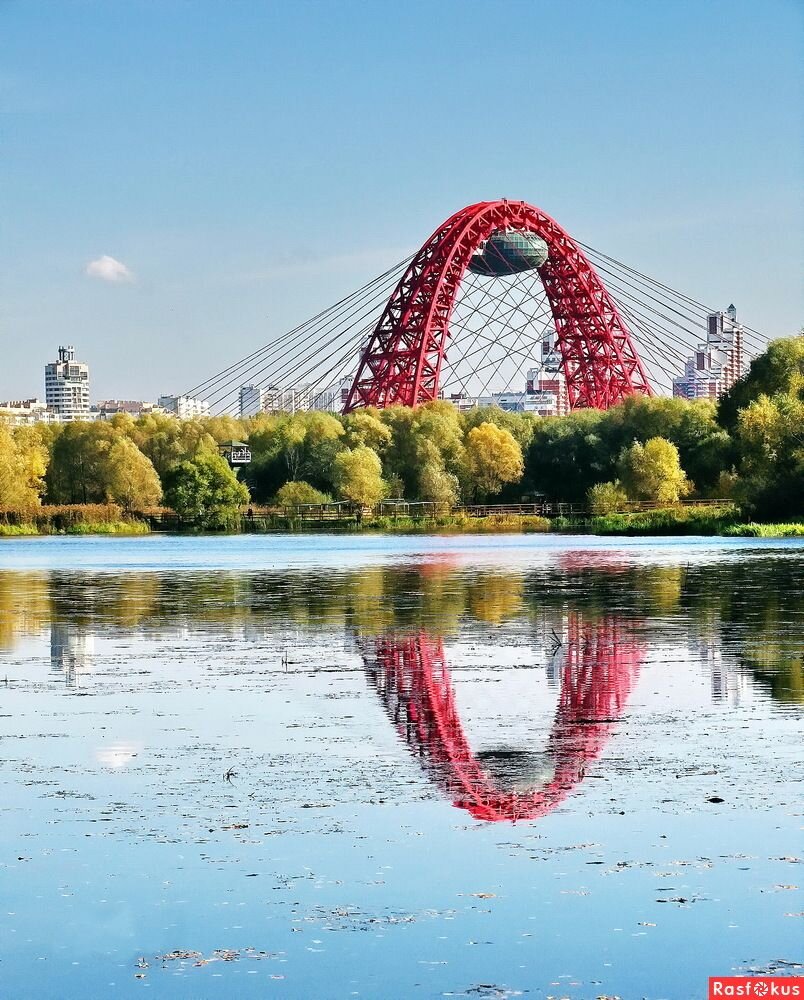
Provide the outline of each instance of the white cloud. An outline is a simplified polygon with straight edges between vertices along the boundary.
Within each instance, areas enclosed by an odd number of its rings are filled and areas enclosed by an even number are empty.
[[[134,275],[126,265],[107,254],[87,263],[85,270],[85,274],[91,277],[114,283],[134,282]]]

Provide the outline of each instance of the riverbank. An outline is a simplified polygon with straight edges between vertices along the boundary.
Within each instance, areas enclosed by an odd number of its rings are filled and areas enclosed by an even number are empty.
[[[7,509],[0,511],[0,537],[10,537],[52,535],[144,535],[150,532],[150,527],[144,519],[127,513],[116,504],[82,504],[78,505],[46,505],[14,510]]]
[[[118,521],[116,522],[86,523],[59,529],[51,526],[38,527],[33,524],[12,525],[0,524],[0,538],[9,537],[64,535],[113,535],[117,536],[128,535],[134,536],[151,534],[151,530],[148,525],[140,521]]]
[[[594,515],[580,514],[545,516],[504,512],[472,516],[463,511],[424,515],[362,515],[353,513],[335,518],[320,518],[275,512],[257,517],[245,515],[240,518],[240,529],[226,533],[258,534],[323,532],[327,533],[434,534],[553,533],[570,534],[580,533],[604,536],[674,536],[683,535],[780,538],[804,536],[804,520],[782,523],[766,523],[742,520],[740,511],[734,504],[721,505],[692,505]],[[0,537],[53,535],[148,535],[151,531],[187,534],[204,534],[191,524],[182,523],[173,514],[169,518],[149,519],[147,514],[127,514],[114,504],[97,505],[45,506],[22,511],[0,512]]]

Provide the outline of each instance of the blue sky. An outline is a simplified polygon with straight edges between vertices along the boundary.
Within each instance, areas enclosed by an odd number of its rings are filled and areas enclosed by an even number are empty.
[[[67,341],[92,365],[93,397],[149,398],[187,388],[368,280],[418,247],[442,219],[469,202],[499,197],[522,198],[547,210],[576,237],[714,306],[736,302],[743,321],[774,336],[796,332],[804,320],[802,284],[802,110],[804,6],[795,0],[506,2],[279,2],[164,0],[0,0],[0,82],[4,120],[0,188],[2,290],[0,399],[42,393],[42,365]],[[113,282],[104,256],[126,265]]]

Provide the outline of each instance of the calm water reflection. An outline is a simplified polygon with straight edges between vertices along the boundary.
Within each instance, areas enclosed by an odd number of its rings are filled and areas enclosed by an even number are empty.
[[[544,752],[538,755],[509,745],[474,753],[464,731],[442,640],[426,634],[402,635],[393,633],[378,638],[367,658],[369,675],[395,728],[423,763],[428,774],[454,803],[479,819],[490,821],[536,819],[552,811],[585,776],[587,765],[601,754],[611,727],[620,718],[644,656],[640,643],[634,642],[616,618],[603,618],[587,626],[575,615],[570,616],[563,640],[553,631],[553,659],[562,661],[556,672],[560,686],[556,716]]]
[[[603,542],[571,539],[306,539],[47,540],[0,545],[0,892],[0,958],[9,997],[125,995],[334,997],[487,996],[700,996],[708,975],[794,962],[801,929],[799,818],[795,817],[804,684],[804,545],[729,541]]]

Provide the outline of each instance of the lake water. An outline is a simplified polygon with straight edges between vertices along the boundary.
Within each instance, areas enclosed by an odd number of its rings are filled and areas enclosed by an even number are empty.
[[[400,537],[302,536],[47,538],[0,541],[0,998],[285,998],[289,1000],[545,997],[701,998],[710,974],[802,975],[802,716],[804,712],[804,542],[725,539],[604,539],[566,536]]]

